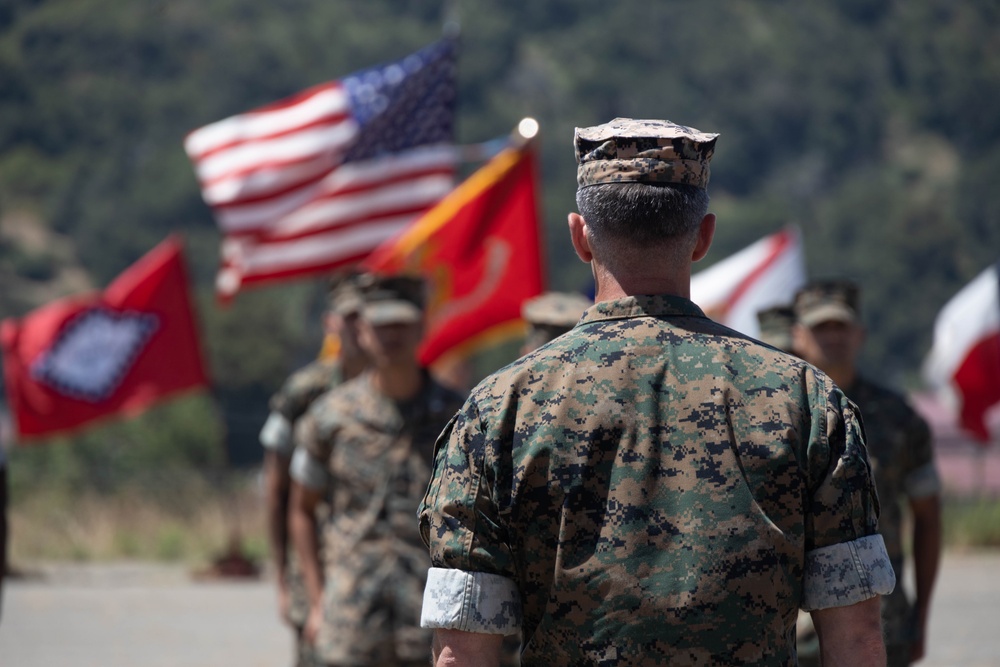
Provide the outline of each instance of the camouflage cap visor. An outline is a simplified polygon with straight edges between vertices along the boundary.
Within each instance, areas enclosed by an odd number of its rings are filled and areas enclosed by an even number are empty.
[[[392,324],[418,323],[422,318],[423,314],[422,310],[412,302],[404,300],[384,300],[365,304],[361,311],[362,317],[374,326],[380,326]]]
[[[704,132],[664,120],[642,120],[619,118],[603,125],[587,128],[577,128],[574,141],[578,164],[578,186],[582,187],[607,183],[638,182],[660,184],[685,184],[703,188],[707,187],[710,175],[709,163],[713,155],[718,134]]]
[[[846,304],[838,303],[824,303],[802,311],[799,315],[799,322],[805,326],[810,328],[825,322],[835,321],[853,324],[858,322],[857,314]]]

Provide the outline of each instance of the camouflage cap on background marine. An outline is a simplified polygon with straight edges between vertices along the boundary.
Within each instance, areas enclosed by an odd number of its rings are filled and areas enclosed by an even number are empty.
[[[594,304],[590,299],[578,293],[549,292],[524,301],[521,310],[522,316],[529,326],[529,330],[525,344],[526,348],[535,349],[573,328],[580,319],[584,311]]]
[[[788,352],[792,351],[792,328],[796,319],[794,309],[789,305],[778,305],[759,311],[757,316],[760,332],[760,340],[778,349]]]
[[[423,316],[424,304],[424,282],[421,278],[406,276],[382,276],[367,274],[358,278],[363,301],[361,316],[375,326],[399,323],[412,323],[420,321]]]
[[[606,183],[637,182],[656,184],[686,184],[706,189],[710,175],[709,163],[713,154],[718,134],[707,133],[665,120],[644,120],[617,118],[605,124],[586,128],[576,128],[574,141],[578,166],[577,180],[579,188]]]
[[[860,323],[859,288],[855,283],[847,280],[823,280],[812,282],[800,289],[796,295],[793,305],[797,321],[807,327],[812,327],[826,321],[838,321],[856,324]]]
[[[341,315],[349,315],[360,311],[362,304],[361,290],[358,281],[360,274],[354,273],[334,275],[330,280],[327,297],[328,308],[331,312]]]

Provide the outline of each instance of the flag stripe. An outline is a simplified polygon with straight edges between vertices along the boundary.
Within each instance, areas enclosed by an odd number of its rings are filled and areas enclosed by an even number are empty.
[[[929,375],[940,379],[952,377],[970,349],[981,339],[1000,330],[1000,272],[996,266],[992,266],[967,285],[946,304],[939,314],[934,328],[934,347],[929,368]]]
[[[795,226],[791,226],[761,239],[740,251],[719,261],[707,269],[692,276],[691,297],[709,316],[745,334],[755,337],[759,335],[758,311],[775,305],[792,303],[796,290],[805,282],[805,267],[800,232]]]
[[[768,272],[794,242],[792,230],[784,230],[777,233],[770,238],[768,254],[765,259],[746,275],[729,296],[726,303],[727,309],[733,307],[755,284],[762,276]]]
[[[357,134],[357,124],[348,119],[333,125],[314,127],[272,139],[260,141],[246,142],[202,160],[198,163],[197,174],[204,186],[211,186],[229,179],[243,178],[258,171],[296,165],[312,160],[321,155],[340,156],[345,152]]]
[[[263,140],[297,130],[322,119],[345,115],[350,111],[346,93],[338,83],[324,83],[276,105],[234,116],[203,127],[190,133],[185,140],[185,148],[192,160],[200,160],[218,151],[224,150],[248,141]]]
[[[378,190],[384,186],[395,188],[397,183],[408,181],[422,188],[425,180],[447,179],[444,194],[450,189],[455,168],[456,152],[450,147],[435,147],[430,149],[422,149],[400,156],[391,156],[345,165],[310,187],[289,191],[281,196],[260,200],[250,205],[226,207],[217,210],[216,217],[221,228],[227,233],[244,233],[254,231],[265,226],[281,227],[286,216],[315,199],[339,196],[358,197],[367,195],[370,202],[377,204]],[[421,191],[415,191],[415,195],[423,196]]]
[[[975,343],[954,373],[954,384],[963,396],[960,414],[962,425],[984,442],[989,440],[990,434],[984,419],[987,412],[992,406],[1000,402],[1000,330]]]
[[[285,271],[297,265],[318,262],[325,256],[329,256],[333,262],[345,257],[356,257],[365,247],[370,251],[372,244],[377,245],[397,234],[419,217],[419,212],[380,219],[372,220],[319,234],[278,243],[253,243],[244,248],[234,262],[248,276]]]

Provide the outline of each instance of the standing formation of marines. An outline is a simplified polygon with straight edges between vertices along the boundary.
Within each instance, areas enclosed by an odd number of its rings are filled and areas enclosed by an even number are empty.
[[[524,304],[522,314],[530,329],[520,359],[482,381],[467,397],[437,382],[416,360],[424,322],[422,282],[408,277],[351,276],[333,290],[326,325],[341,338],[340,356],[294,374],[275,398],[260,440],[267,449],[270,524],[282,611],[300,636],[298,665],[427,665],[514,665],[529,665],[797,665],[796,620],[800,609],[811,615],[823,665],[904,665],[921,657],[940,544],[939,480],[934,467],[928,429],[901,397],[857,375],[862,334],[856,289],[843,283],[816,283],[802,290],[793,305],[760,314],[762,343],[711,321],[688,297],[692,264],[707,254],[717,222],[708,208],[709,165],[718,136],[665,121],[618,120],[577,131],[578,211],[569,215],[570,242],[595,275],[595,303],[579,295],[547,294]],[[916,598],[911,608],[901,587],[904,542],[913,546]],[[903,537],[902,498],[913,515],[911,539]],[[285,557],[291,533],[297,558]]]

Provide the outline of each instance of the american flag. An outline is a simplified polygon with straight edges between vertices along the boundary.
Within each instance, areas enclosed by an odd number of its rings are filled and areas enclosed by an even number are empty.
[[[184,147],[194,165],[205,202],[212,208],[223,235],[221,266],[215,283],[220,298],[233,297],[243,286],[277,281],[331,270],[357,261],[412,222],[453,188],[458,157],[453,138],[455,98],[456,42],[446,38],[396,62],[352,74],[339,81],[320,84],[281,101],[207,125],[188,134]]]

